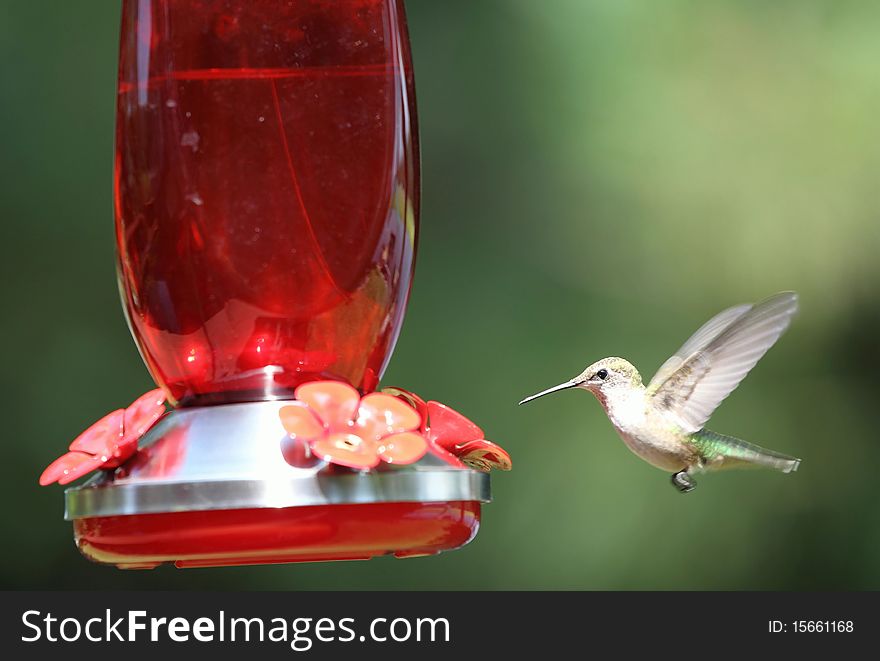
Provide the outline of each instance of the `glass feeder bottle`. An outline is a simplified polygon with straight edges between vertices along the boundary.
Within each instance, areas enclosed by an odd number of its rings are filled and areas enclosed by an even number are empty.
[[[481,502],[488,501],[488,477],[427,455],[416,464],[360,473],[331,466],[295,466],[286,461],[279,409],[300,384],[317,380],[345,381],[364,393],[375,390],[400,330],[412,279],[419,219],[419,153],[411,59],[402,0],[123,0],[120,47],[114,189],[119,282],[125,311],[136,343],[153,378],[166,392],[173,407],[141,440],[141,450],[123,467],[67,492],[67,510],[80,550],[91,559],[128,568],[146,568],[170,561],[181,567],[363,558],[381,554],[424,555],[466,544],[478,530]]]

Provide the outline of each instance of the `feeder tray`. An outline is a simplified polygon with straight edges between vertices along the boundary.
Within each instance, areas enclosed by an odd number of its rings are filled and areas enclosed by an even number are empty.
[[[150,568],[169,561],[180,567],[196,567],[310,561],[366,559],[387,554],[403,557],[430,555],[467,544],[478,532],[481,503],[490,501],[489,475],[452,466],[430,453],[414,464],[356,473],[319,462],[311,469],[290,465],[283,456],[287,437],[278,423],[278,410],[288,402],[272,401],[178,409],[167,415],[144,436],[137,456],[113,472],[104,471],[83,485],[66,490],[66,519],[73,521],[77,546],[87,558],[123,568]]]

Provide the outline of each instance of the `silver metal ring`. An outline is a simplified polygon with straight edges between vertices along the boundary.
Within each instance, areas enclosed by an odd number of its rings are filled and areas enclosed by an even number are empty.
[[[258,508],[275,508],[337,504],[354,504],[392,502],[491,501],[490,483],[488,474],[461,470],[440,470],[352,474],[289,479],[209,481],[117,485],[111,484],[86,485],[66,490],[65,520],[93,517],[171,512]]]

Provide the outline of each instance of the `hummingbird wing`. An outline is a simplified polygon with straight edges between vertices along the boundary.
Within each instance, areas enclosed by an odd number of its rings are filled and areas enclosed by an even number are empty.
[[[797,295],[793,292],[782,292],[752,306],[737,306],[720,313],[697,331],[674,356],[667,360],[649,384],[647,389],[653,405],[671,415],[685,431],[692,433],[700,430],[719,404],[732,392],[787,328],[797,309]]]
[[[648,386],[649,392],[662,384],[674,373],[689,356],[704,348],[722,332],[744,314],[753,308],[753,304],[742,304],[727,309],[717,314],[697,330],[674,355],[667,359],[652,378]]]

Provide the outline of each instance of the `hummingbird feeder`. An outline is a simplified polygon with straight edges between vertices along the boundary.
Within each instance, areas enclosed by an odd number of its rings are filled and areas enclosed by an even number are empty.
[[[91,560],[124,568],[150,568],[166,562],[189,567],[427,555],[463,546],[477,534],[482,504],[489,501],[489,468],[510,469],[510,458],[472,422],[449,407],[398,388],[376,389],[399,333],[411,285],[419,220],[419,152],[411,59],[402,0],[124,0],[119,65],[114,186],[119,286],[132,335],[158,388],[93,424],[41,475],[41,484],[68,483],[96,470],[89,482],[66,490],[66,513],[80,551]]]

